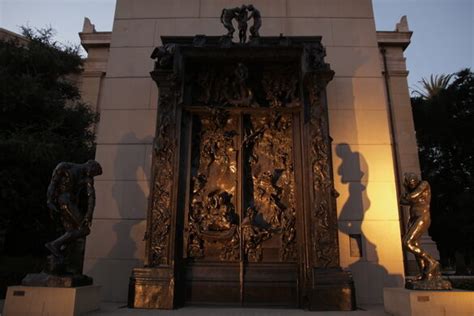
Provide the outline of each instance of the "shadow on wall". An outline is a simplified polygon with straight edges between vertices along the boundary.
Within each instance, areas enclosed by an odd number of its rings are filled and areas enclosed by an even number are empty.
[[[368,166],[366,161],[360,153],[352,151],[350,145],[346,143],[341,143],[336,146],[336,155],[343,161],[337,170],[338,175],[341,177],[341,183],[348,186],[349,195],[340,212],[340,217],[346,224],[339,227],[340,231],[349,236],[349,243],[350,259],[354,259],[355,261],[350,260],[349,268],[353,273],[356,289],[357,298],[359,303],[383,303],[383,295],[382,291],[383,287],[399,287],[403,285],[404,279],[402,275],[398,274],[390,274],[386,268],[381,264],[377,249],[377,245],[369,239],[370,231],[373,225],[368,229],[365,223],[366,212],[370,207],[370,201],[367,194],[368,176]],[[376,228],[383,231],[383,225]]]
[[[103,299],[107,301],[127,301],[128,283],[132,268],[140,266],[143,259],[142,249],[136,245],[143,240],[145,228],[143,217],[146,216],[147,200],[147,195],[139,181],[139,175],[146,174],[145,170],[146,166],[145,162],[146,158],[141,160],[133,156],[139,153],[129,150],[130,146],[125,144],[136,144],[140,146],[150,143],[149,139],[137,139],[135,133],[131,132],[124,135],[119,143],[114,163],[114,180],[111,188],[112,197],[117,208],[117,214],[110,212],[112,218],[104,219],[103,230],[95,233],[94,242],[100,243],[103,237],[104,247],[110,250],[106,253],[99,255],[103,258],[96,258],[94,265],[85,272],[94,278],[94,283],[102,286]],[[113,231],[114,236],[105,236],[109,234]],[[111,245],[107,244],[107,240],[111,240]],[[112,159],[114,157],[106,157]]]
[[[146,200],[145,194],[136,179],[132,181],[127,181],[126,191],[121,183],[114,182],[112,189],[112,194],[118,208],[120,219],[130,219],[133,211],[133,205],[128,205],[124,203],[127,199],[124,195],[132,196],[137,200]],[[131,230],[133,228],[127,220],[120,220],[112,226],[117,238],[115,246],[110,251],[109,256],[114,257],[121,257],[125,252],[133,256],[137,248],[135,242],[131,237]],[[122,138],[121,143],[129,143],[133,144],[138,143],[142,143],[142,141],[138,140],[134,132],[128,133]],[[144,170],[144,160],[140,163],[130,164],[126,166],[130,173],[131,174],[137,175],[140,169]],[[124,167],[117,161],[114,166],[116,175],[123,171],[119,170]],[[127,153],[119,149],[116,160],[126,157]]]

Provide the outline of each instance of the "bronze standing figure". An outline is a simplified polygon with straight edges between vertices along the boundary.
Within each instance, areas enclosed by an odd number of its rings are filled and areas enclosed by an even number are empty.
[[[248,15],[247,5],[242,5],[236,19],[237,19],[238,24],[239,36],[239,40],[240,44],[244,44],[247,41]]]
[[[407,282],[407,288],[414,289],[447,289],[451,288],[449,282],[442,279],[440,271],[440,264],[420,246],[420,240],[423,234],[427,232],[431,222],[430,213],[431,190],[428,182],[420,180],[416,174],[412,173],[407,173],[404,180],[405,192],[400,199],[400,204],[410,206],[410,214],[407,231],[403,239],[403,246],[409,251],[414,254],[420,270],[420,274],[416,277],[414,282]]]
[[[262,23],[261,14],[259,10],[254,7],[253,5],[249,5],[247,8],[250,13],[251,11],[249,18],[247,19],[253,19],[253,25],[250,27],[251,39],[254,38],[260,37],[259,32],[260,27],[261,29]]]
[[[239,15],[241,9],[238,7],[234,7],[236,8],[228,9],[223,9],[221,15],[220,20],[221,22],[228,31],[227,36],[231,38],[232,38],[235,31],[235,29],[233,25],[232,20],[237,18]]]

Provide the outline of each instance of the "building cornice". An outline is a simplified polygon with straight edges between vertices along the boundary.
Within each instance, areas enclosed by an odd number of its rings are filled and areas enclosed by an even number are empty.
[[[79,36],[81,40],[81,44],[87,52],[90,48],[109,48],[111,42],[112,32],[91,32],[89,33],[81,32],[80,31]]]
[[[408,47],[411,42],[411,39],[413,32],[409,31],[405,32],[395,31],[377,31],[377,40],[380,47],[386,47],[390,46],[401,47],[404,51]]]

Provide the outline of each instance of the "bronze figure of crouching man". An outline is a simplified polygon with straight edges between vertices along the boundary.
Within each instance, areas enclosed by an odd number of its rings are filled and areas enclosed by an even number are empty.
[[[47,193],[47,205],[51,212],[53,217],[59,217],[62,223],[65,233],[55,240],[51,242],[46,243],[46,247],[52,254],[55,258],[62,258],[65,248],[73,242],[90,234],[90,230],[95,202],[94,177],[102,174],[102,169],[100,165],[97,161],[91,160],[83,164],[79,164],[64,162],[57,165],[53,172],[52,178]]]
[[[407,282],[406,287],[412,289],[430,290],[435,289],[451,289],[450,283],[441,278],[440,265],[438,261],[420,247],[420,240],[423,234],[427,232],[431,223],[430,212],[431,190],[428,182],[420,180],[416,174],[412,173],[406,173],[404,181],[405,191],[400,200],[400,204],[410,206],[410,214],[407,231],[403,239],[403,246],[413,253],[415,257],[420,270],[420,275],[417,276],[413,282]]]
[[[22,280],[22,284],[26,286],[59,287],[73,287],[91,285],[93,282],[92,278],[82,274],[84,237],[90,234],[90,230],[93,212],[95,205],[94,177],[103,173],[99,162],[91,160],[83,164],[64,162],[59,163],[54,170],[47,192],[47,205],[51,213],[51,217],[61,222],[60,226],[65,232],[58,238],[44,245],[52,253],[48,258],[48,264],[41,273],[30,273]]]

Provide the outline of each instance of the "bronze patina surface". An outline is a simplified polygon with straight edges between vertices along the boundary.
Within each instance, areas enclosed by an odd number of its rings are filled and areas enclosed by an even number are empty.
[[[260,37],[259,30],[262,24],[261,14],[259,10],[252,5],[243,5],[240,7],[231,8],[227,9],[223,9],[221,15],[220,20],[223,25],[227,30],[228,32],[225,36],[228,38],[232,39],[235,29],[233,22],[234,18],[237,22],[237,26],[239,33],[239,43],[244,45],[247,41],[247,37],[248,21],[253,19],[253,24],[250,28],[250,39],[252,40]]]
[[[262,25],[262,20],[260,11],[256,9],[253,5],[249,5],[247,8],[250,13],[249,19],[253,19],[253,24],[250,28],[250,32],[251,34],[250,38],[253,39],[260,37],[259,31]]]
[[[66,162],[62,162],[54,169],[47,193],[47,205],[51,213],[51,217],[61,222],[64,232],[61,236],[45,245],[51,254],[48,258],[48,264],[42,273],[26,275],[21,284],[31,286],[72,287],[92,284],[92,278],[82,275],[83,250],[84,238],[89,235],[95,203],[94,177],[102,174],[102,168],[98,162],[92,160],[82,164],[78,164]]]
[[[415,256],[420,272],[420,274],[413,280],[408,280],[405,288],[417,290],[448,290],[452,288],[450,282],[441,278],[440,264],[428,253],[420,246],[420,239],[423,234],[427,233],[431,222],[430,212],[431,190],[428,182],[420,180],[416,174],[412,173],[407,173],[404,180],[405,192],[400,199],[400,204],[410,206],[410,214],[408,228],[403,240],[403,246],[409,250]]]
[[[205,305],[296,307],[318,310],[350,310],[355,308],[355,292],[351,274],[340,269],[337,219],[331,157],[331,146],[325,88],[334,74],[324,59],[326,53],[319,37],[260,37],[261,15],[252,5],[224,10],[221,19],[229,34],[219,37],[162,37],[163,46],[156,48],[152,55],[156,62],[151,74],[159,89],[157,124],[152,163],[152,185],[147,222],[145,267],[134,269],[130,280],[129,307],[170,309],[184,305]],[[233,19],[238,21],[240,42],[232,43]],[[246,42],[246,19],[253,19],[250,41]]]

